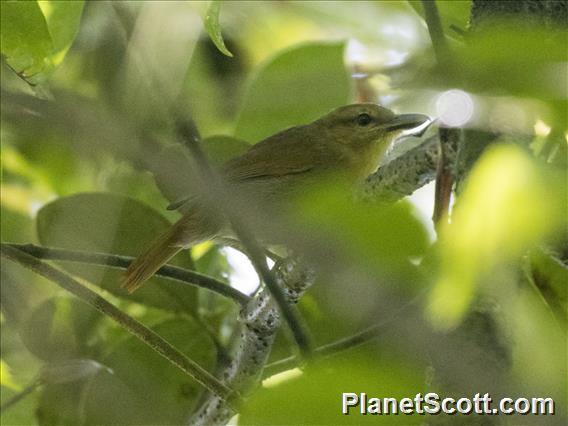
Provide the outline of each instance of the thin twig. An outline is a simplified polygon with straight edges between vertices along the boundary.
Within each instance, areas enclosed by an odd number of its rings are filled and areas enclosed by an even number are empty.
[[[447,66],[450,59],[450,53],[440,18],[435,1],[429,0],[422,0],[422,4],[424,9],[425,18],[430,36],[432,41],[432,45],[439,65],[444,67]]]
[[[134,258],[129,256],[72,250],[39,246],[31,244],[24,244],[2,243],[8,246],[16,248],[39,259],[59,260],[107,266],[114,268],[126,269]],[[178,267],[169,265],[165,265],[158,270],[155,275],[165,278],[206,289],[231,299],[243,306],[249,302],[250,297],[233,288],[229,285],[213,278],[199,273]]]
[[[240,395],[218,380],[194,361],[189,358],[156,333],[125,313],[96,293],[89,289],[67,274],[32,256],[14,247],[2,243],[0,245],[1,255],[12,261],[20,264],[53,282],[115,321],[126,330],[139,339],[195,380],[230,403],[240,400]]]
[[[6,402],[0,406],[0,413],[3,413],[9,408],[37,389],[37,388],[43,384],[41,380],[38,379],[10,398]]]
[[[380,324],[378,325],[372,326],[356,334],[319,347],[314,350],[314,358],[320,358],[333,355],[361,345],[377,337],[382,329],[384,328],[385,324]],[[299,360],[297,356],[292,356],[271,363],[266,366],[263,372],[263,379],[293,368],[298,366]]]
[[[211,168],[207,159],[200,146],[200,139],[199,134],[193,122],[179,118],[176,122],[177,132],[183,143],[190,151],[196,163],[200,170],[203,181],[207,183],[211,193],[215,194],[214,198],[208,201],[217,205],[228,220],[235,234],[248,254],[252,264],[270,292],[291,331],[303,357],[309,358],[312,350],[312,344],[304,325],[294,306],[289,305],[283,292],[276,282],[266,263],[264,251],[257,241],[247,223],[239,217],[233,213],[233,209],[229,208],[227,200],[233,198],[224,189],[219,177]]]
[[[450,144],[456,143],[457,144],[461,137],[461,129],[439,127],[439,153],[436,178],[435,197],[435,201],[433,215],[433,221],[437,228],[446,220],[449,214],[451,195],[454,182],[454,163],[449,160],[448,151],[455,147],[449,148]],[[440,70],[445,72],[452,67],[452,56],[443,29],[437,7],[435,1],[427,0],[422,0],[426,20],[434,51]]]

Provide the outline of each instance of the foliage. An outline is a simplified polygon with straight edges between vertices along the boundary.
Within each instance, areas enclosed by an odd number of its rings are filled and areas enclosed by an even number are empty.
[[[530,27],[519,21],[498,22],[470,35],[467,24],[472,3],[436,1],[454,60],[444,70],[436,66],[419,2],[110,2],[2,1],[2,176],[1,241],[133,256],[180,216],[165,206],[190,198],[203,189],[189,151],[176,134],[173,115],[180,111],[200,128],[203,150],[216,170],[260,140],[287,127],[310,122],[337,106],[369,98],[399,112],[420,112],[439,117],[440,95],[458,87],[473,105],[460,155],[478,150],[487,134],[499,134],[477,158],[458,158],[461,182],[449,223],[441,226],[437,238],[430,219],[433,200],[421,204],[414,197],[391,204],[356,201],[345,188],[328,185],[308,190],[287,207],[291,217],[268,216],[249,208],[233,210],[251,222],[259,235],[268,228],[281,244],[268,247],[279,255],[298,254],[315,270],[316,282],[297,304],[317,348],[377,325],[379,338],[325,359],[315,357],[304,369],[290,369],[263,382],[267,385],[252,392],[239,417],[240,424],[331,424],[377,422],[377,416],[341,415],[341,392],[366,392],[371,396],[412,397],[418,392],[437,391],[440,395],[493,392],[556,399],[559,422],[566,418],[566,332],[568,320],[566,133],[566,29]],[[1,298],[2,353],[1,366],[2,405],[32,385],[30,394],[2,412],[2,424],[183,424],[206,396],[200,385],[112,321],[43,278],[2,257]],[[208,371],[217,373],[240,336],[236,301],[206,290],[156,276],[131,296],[120,288],[121,268],[57,260],[52,263],[151,328]],[[181,251],[170,263],[237,286],[241,267],[217,240]],[[268,364],[298,353],[284,325],[277,336]],[[404,139],[386,158],[384,164],[422,142]],[[384,416],[382,422],[423,423],[423,416]]]

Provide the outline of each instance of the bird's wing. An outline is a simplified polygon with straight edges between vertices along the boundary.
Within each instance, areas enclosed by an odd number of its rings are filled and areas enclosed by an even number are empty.
[[[315,167],[317,163],[316,152],[305,144],[310,142],[303,140],[304,133],[299,126],[285,130],[258,143],[242,155],[227,162],[223,169],[223,174],[229,182],[237,182],[250,179],[276,177],[307,172]]]

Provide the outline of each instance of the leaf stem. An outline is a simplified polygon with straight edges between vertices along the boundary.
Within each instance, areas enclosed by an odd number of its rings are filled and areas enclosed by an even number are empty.
[[[15,247],[2,243],[0,249],[2,256],[31,270],[53,282],[112,319],[131,334],[135,336],[195,380],[211,391],[228,401],[239,401],[240,395],[218,380],[194,361],[189,358],[156,333],[121,310],[93,291],[89,289],[70,276],[27,253]]]
[[[4,245],[18,249],[38,259],[60,260],[74,262],[107,266],[122,269],[126,269],[134,258],[129,256],[72,250],[39,246],[32,244],[24,244],[2,243]],[[243,306],[249,302],[250,297],[231,287],[227,284],[205,275],[175,266],[165,265],[158,270],[155,275],[183,283],[203,288],[229,298]]]

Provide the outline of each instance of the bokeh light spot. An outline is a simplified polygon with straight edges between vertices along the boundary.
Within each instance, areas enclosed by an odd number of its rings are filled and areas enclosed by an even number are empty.
[[[436,109],[438,120],[443,124],[452,127],[457,127],[462,126],[469,122],[473,116],[474,112],[474,103],[472,97],[466,92],[457,89],[454,89],[441,93],[436,100]]]

